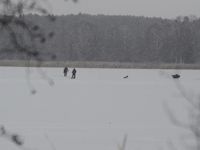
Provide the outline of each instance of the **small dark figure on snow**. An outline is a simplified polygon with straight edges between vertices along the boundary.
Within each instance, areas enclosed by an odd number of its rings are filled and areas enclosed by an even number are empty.
[[[75,79],[76,75],[76,71],[77,72],[75,68],[72,70],[72,75],[71,79]]]
[[[124,79],[128,78],[128,75],[124,77]]]
[[[65,67],[63,72],[65,77],[66,75],[67,77],[67,72],[69,71],[67,67]]]
[[[180,75],[176,74],[171,76],[176,79],[180,77]]]

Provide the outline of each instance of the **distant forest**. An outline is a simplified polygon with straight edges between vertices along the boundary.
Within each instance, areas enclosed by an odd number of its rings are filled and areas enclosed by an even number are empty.
[[[56,20],[53,22],[49,21],[46,16],[40,16],[35,14],[31,14],[24,16],[25,20],[39,26],[42,31],[47,34],[51,31],[53,38],[49,39],[43,39],[47,41],[44,43],[40,41],[34,41],[37,49],[41,52],[44,60],[51,60],[48,54],[52,53],[56,55],[56,61],[96,61],[119,62],[125,62],[146,63],[150,62],[157,63],[187,63],[191,64],[196,63],[200,63],[200,19],[193,16],[178,17],[173,20],[169,19],[128,16],[91,15],[78,13],[78,15],[52,16]],[[0,31],[0,49],[3,50],[10,49],[13,45],[7,41],[9,35],[2,28]],[[25,60],[30,58],[22,57],[17,54],[3,53],[0,57],[1,60]],[[23,29],[20,29],[20,34],[25,37],[29,35],[23,35]],[[32,41],[22,41],[31,43]]]

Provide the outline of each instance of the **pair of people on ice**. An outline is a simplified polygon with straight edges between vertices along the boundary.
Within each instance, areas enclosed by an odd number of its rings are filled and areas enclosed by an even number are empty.
[[[72,75],[71,79],[75,79],[76,75],[76,71],[77,72],[75,68],[72,70]],[[65,77],[66,75],[67,77],[67,72],[70,70],[66,67],[65,67],[63,72]]]

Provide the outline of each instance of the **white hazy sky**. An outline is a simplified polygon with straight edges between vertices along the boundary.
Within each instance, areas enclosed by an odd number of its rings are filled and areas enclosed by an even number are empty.
[[[173,19],[177,17],[178,16],[186,16],[195,15],[200,18],[200,0],[79,0],[79,2],[78,3],[74,3],[69,0],[68,1],[64,0],[50,0],[48,1],[52,4],[53,10],[54,15],[78,14],[79,12],[89,14],[95,15],[99,14],[110,15],[131,15],[138,16],[153,17],[157,17]]]

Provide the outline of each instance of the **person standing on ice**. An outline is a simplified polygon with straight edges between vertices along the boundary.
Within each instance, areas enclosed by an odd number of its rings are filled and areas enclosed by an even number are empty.
[[[72,70],[72,75],[71,79],[75,79],[76,75],[76,71],[77,72],[75,68]]]
[[[67,77],[67,72],[69,71],[67,67],[65,67],[63,72],[65,77],[66,75]]]

